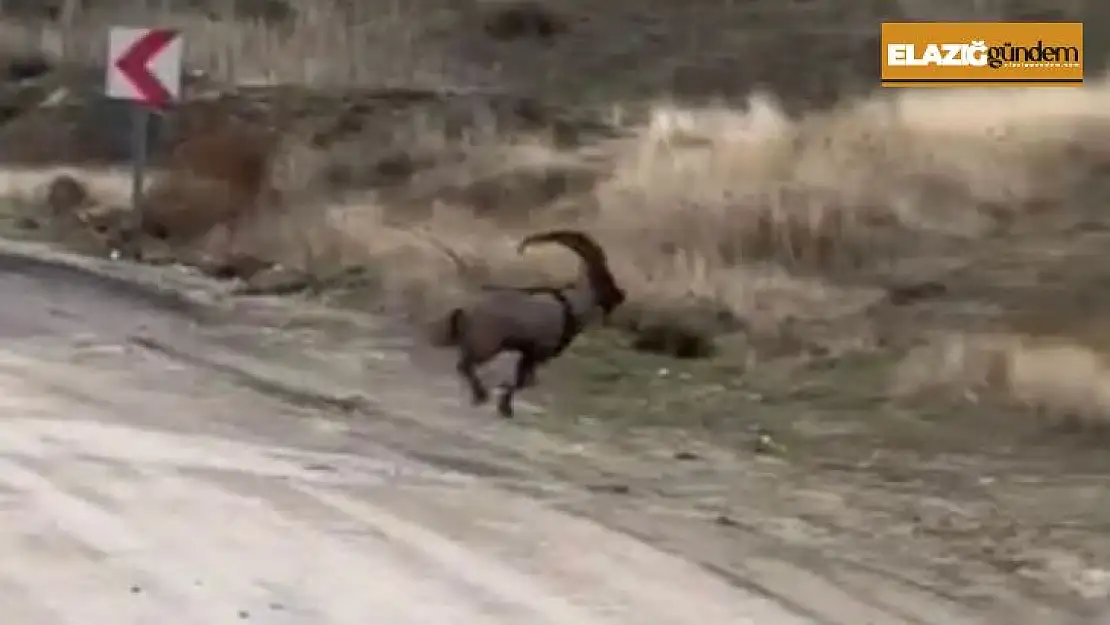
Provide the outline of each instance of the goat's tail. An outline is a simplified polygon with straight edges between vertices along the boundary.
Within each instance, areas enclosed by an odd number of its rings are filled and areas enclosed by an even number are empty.
[[[461,336],[466,316],[464,310],[460,307],[456,307],[443,317],[433,323],[430,339],[433,346],[442,347],[447,347],[457,345]]]

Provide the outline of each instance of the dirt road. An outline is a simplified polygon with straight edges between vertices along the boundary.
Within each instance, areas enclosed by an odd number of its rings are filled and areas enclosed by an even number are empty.
[[[756,597],[747,597],[692,565],[589,522],[568,516],[463,475],[435,469],[367,441],[355,456],[326,450],[341,433],[311,411],[217,379],[220,375],[137,347],[130,339],[142,324],[151,337],[187,344],[190,323],[118,298],[98,297],[87,287],[4,273],[0,280],[5,305],[0,313],[0,401],[5,416],[0,446],[0,494],[5,530],[0,536],[7,564],[0,578],[0,600],[11,623],[42,625],[99,621],[118,623],[228,623],[247,618],[265,623],[682,623],[805,622]],[[284,437],[257,433],[285,429]]]
[[[590,488],[608,474],[600,450],[568,444],[460,407],[454,386],[417,387],[385,333],[365,329],[361,339],[383,346],[378,352],[361,351],[359,367],[341,367],[342,353],[315,361],[308,342],[293,350],[298,331],[287,323],[280,335],[264,330],[277,314],[263,301],[214,321],[167,298],[146,298],[104,282],[3,257],[0,261],[0,413],[0,509],[5,566],[0,574],[0,603],[11,625],[62,625],[93,622],[214,625],[234,622],[347,624],[383,623],[736,624],[784,625],[980,623],[978,614],[887,571],[858,568],[845,577],[843,564],[811,562],[763,534],[743,535],[675,508],[643,491],[632,470],[621,478],[632,490]],[[235,323],[239,314],[255,316],[250,323]]]

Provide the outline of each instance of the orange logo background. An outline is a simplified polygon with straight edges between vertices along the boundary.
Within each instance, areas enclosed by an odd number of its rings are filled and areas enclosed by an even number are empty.
[[[981,22],[918,22],[914,23],[883,23],[881,32],[882,84],[890,87],[985,86],[1081,86],[1083,79],[1083,23]],[[969,64],[965,59],[975,59],[980,65]]]

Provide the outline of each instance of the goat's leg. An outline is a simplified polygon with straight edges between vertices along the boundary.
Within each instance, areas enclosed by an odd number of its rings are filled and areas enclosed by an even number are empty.
[[[536,370],[537,370],[536,363],[533,359],[521,372],[521,363],[526,359],[522,356],[517,365],[517,375],[519,379],[515,386],[519,389],[530,388],[536,386],[538,382]]]
[[[489,393],[483,384],[476,371],[477,365],[476,360],[468,353],[464,352],[460,356],[455,369],[467,384],[471,392],[473,405],[480,405],[486,403],[489,399]]]
[[[536,376],[536,369],[538,362],[534,354],[530,351],[522,351],[516,365],[515,375],[512,384],[505,387],[498,403],[498,411],[504,418],[512,418],[514,415],[513,400],[516,392],[531,385],[535,384]]]
[[[521,351],[520,356],[516,364],[515,383],[516,390],[534,387],[538,384],[537,372],[542,360],[535,356],[534,352],[526,351]]]

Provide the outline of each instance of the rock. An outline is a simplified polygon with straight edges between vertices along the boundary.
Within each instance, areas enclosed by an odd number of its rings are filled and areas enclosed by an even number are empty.
[[[205,275],[213,278],[227,280],[235,277],[233,268],[223,260],[206,254],[200,254],[196,255],[190,255],[186,258],[181,259],[183,264],[191,266],[195,268]]]
[[[753,451],[757,454],[780,455],[786,453],[786,447],[775,440],[770,432],[763,428],[757,428],[756,432],[756,437],[753,444]]]
[[[47,187],[45,203],[52,216],[57,217],[74,214],[90,201],[90,197],[84,184],[72,176],[64,174],[52,180]]]
[[[632,348],[639,351],[666,355],[681,359],[699,359],[712,357],[717,352],[712,333],[676,319],[673,323],[657,322],[643,325],[637,328],[632,343]]]
[[[713,521],[718,525],[726,527],[740,527],[740,523],[731,517],[727,515],[722,514],[717,516]]]
[[[310,277],[305,272],[279,265],[273,265],[256,273],[247,280],[245,285],[236,290],[241,295],[284,295],[299,292],[308,288],[311,282]]]
[[[136,244],[132,246],[130,250],[124,250],[124,255],[146,264],[155,265],[166,265],[178,262],[177,252],[166,241],[150,237],[140,237]]]
[[[128,207],[101,202],[91,195],[83,182],[72,176],[63,174],[55,178],[47,185],[41,205],[34,207],[35,212],[27,216],[26,225],[36,228],[47,228],[51,234],[70,248],[97,255],[102,255],[117,252],[122,256],[126,254],[128,246],[134,238],[133,213]]]
[[[201,253],[193,255],[187,263],[192,265],[208,276],[221,279],[231,279],[238,278],[249,282],[259,274],[273,267],[273,263],[250,254],[234,253],[219,255]]]
[[[0,81],[15,81],[15,82],[37,78],[49,73],[53,68],[53,64],[43,55],[36,54],[32,55],[25,55],[9,59],[0,65]]]
[[[56,21],[62,16],[64,5],[64,0],[5,0],[0,7],[0,16],[28,20]]]
[[[43,225],[34,217],[27,215],[20,215],[15,222],[15,227],[22,230],[39,230]]]
[[[108,242],[117,246],[130,240],[135,236],[134,215],[129,207],[99,202],[90,198],[75,211],[78,220],[93,231],[105,237]]]
[[[894,306],[906,306],[924,300],[938,298],[947,294],[948,290],[945,284],[935,281],[925,281],[891,285],[886,288],[888,301]]]
[[[286,24],[296,20],[297,12],[286,0],[239,0],[233,3],[236,19],[258,21],[272,25]],[[217,6],[222,3],[212,3]]]
[[[625,495],[631,493],[631,488],[629,485],[620,483],[604,483],[600,484],[587,485],[587,489],[594,492]]]
[[[54,88],[48,81],[32,80],[22,80],[9,76],[9,80],[4,80],[0,76],[0,124],[8,124],[40,106],[49,99]],[[12,145],[11,148],[27,149],[34,146]],[[9,148],[5,141],[5,149]]]
[[[570,29],[566,20],[541,3],[533,1],[523,1],[521,2],[497,2],[496,6],[490,7],[483,21],[483,30],[490,38],[500,41],[506,41],[522,39],[537,39],[549,44],[555,37],[566,33]]]

